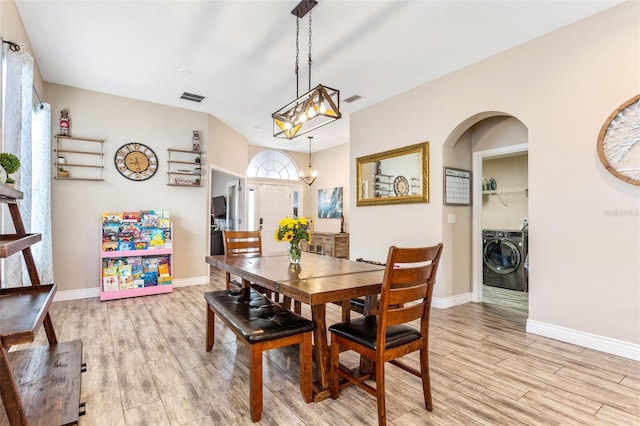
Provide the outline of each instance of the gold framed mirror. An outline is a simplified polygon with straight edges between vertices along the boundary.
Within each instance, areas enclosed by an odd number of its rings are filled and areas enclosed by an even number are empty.
[[[417,144],[403,147],[387,151],[356,158],[356,179],[357,197],[356,206],[414,203],[429,203],[429,142],[424,142]]]

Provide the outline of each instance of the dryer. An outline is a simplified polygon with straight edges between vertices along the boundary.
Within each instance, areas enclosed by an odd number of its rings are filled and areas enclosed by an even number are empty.
[[[521,291],[525,291],[524,261],[525,257],[523,252],[524,234],[522,231],[510,230],[483,230],[483,282],[485,285]]]

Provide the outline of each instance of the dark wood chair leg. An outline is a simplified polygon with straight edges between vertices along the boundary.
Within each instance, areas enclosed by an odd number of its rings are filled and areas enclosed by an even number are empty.
[[[378,426],[386,426],[386,417],[385,394],[384,367],[384,364],[377,366],[375,366],[380,368],[375,368],[376,387],[376,394],[378,414]]]
[[[214,312],[211,308],[207,302],[207,314],[206,337],[206,349],[208,352],[211,351],[213,346],[215,337],[214,336],[215,316]]]
[[[430,377],[429,369],[428,352],[427,348],[420,351],[421,377],[425,402],[425,408],[429,411],[433,410],[431,390]]]
[[[331,333],[330,359],[330,395],[332,399],[338,398],[339,392],[339,375],[337,369],[339,366],[339,344],[335,340],[335,335]]]

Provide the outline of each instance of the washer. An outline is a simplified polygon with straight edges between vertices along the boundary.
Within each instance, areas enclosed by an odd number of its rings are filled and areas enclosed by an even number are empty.
[[[483,282],[485,285],[521,291],[525,291],[524,262],[523,248],[524,238],[524,233],[521,231],[509,230],[483,230]]]

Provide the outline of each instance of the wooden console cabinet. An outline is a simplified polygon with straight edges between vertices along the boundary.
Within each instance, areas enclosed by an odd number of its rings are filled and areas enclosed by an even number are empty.
[[[315,232],[311,234],[311,243],[301,246],[306,252],[339,258],[349,258],[349,233],[333,233]]]

